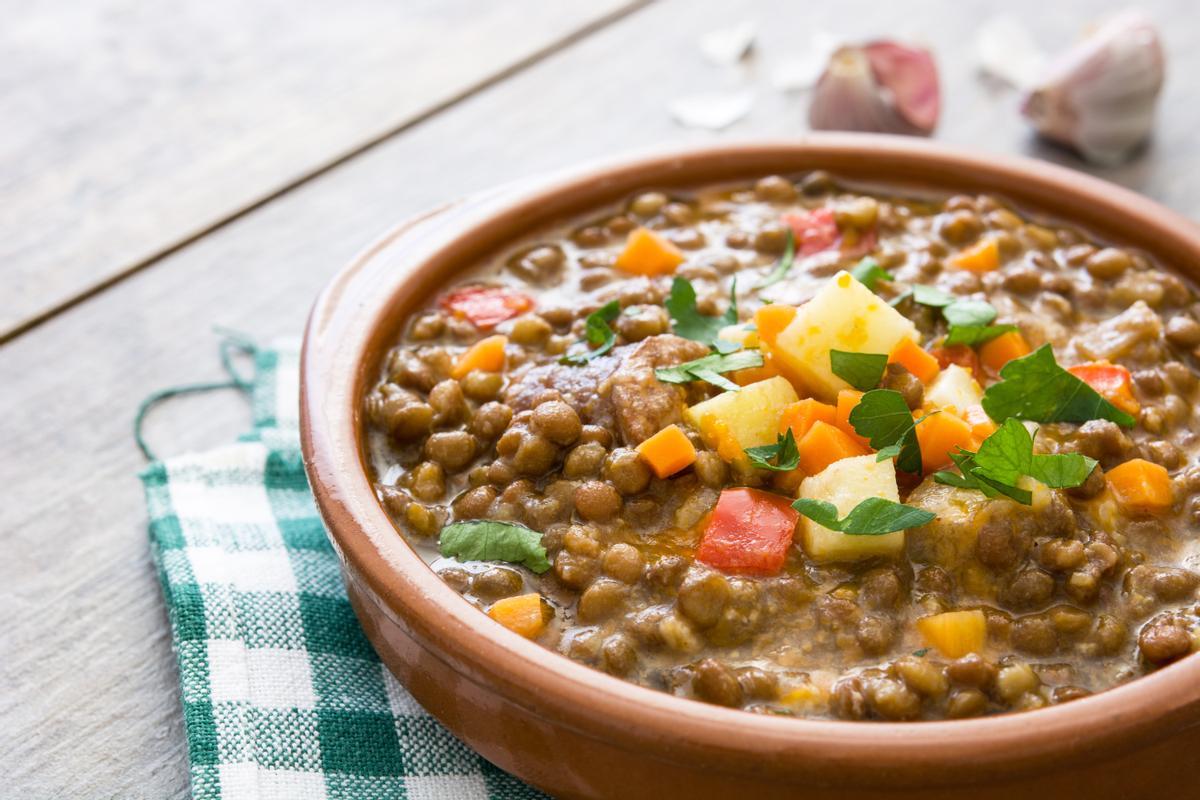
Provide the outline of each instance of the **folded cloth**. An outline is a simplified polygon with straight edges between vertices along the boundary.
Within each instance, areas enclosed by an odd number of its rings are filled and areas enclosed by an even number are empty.
[[[204,800],[307,800],[311,798],[512,799],[544,796],[477,756],[422,710],[383,665],[364,636],[347,600],[335,555],[327,539],[306,481],[298,440],[298,349],[293,341],[254,351],[257,372],[252,382],[232,381],[252,389],[255,428],[236,443],[207,452],[154,462],[141,474],[149,513],[151,546],[166,600],[180,672],[193,795]]]

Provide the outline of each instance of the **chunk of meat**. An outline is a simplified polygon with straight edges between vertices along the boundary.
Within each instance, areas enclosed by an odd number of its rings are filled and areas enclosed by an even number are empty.
[[[554,363],[520,368],[514,374],[504,397],[504,402],[516,411],[529,409],[552,390],[576,410],[585,423],[601,426],[620,434],[625,444],[633,447],[668,425],[681,422],[685,396],[682,386],[660,382],[655,376],[654,370],[702,357],[709,352],[704,344],[669,334],[660,334],[636,343],[615,348],[610,355],[598,358],[581,367]]]
[[[621,364],[601,388],[601,393],[610,396],[615,417],[624,441],[631,446],[637,445],[668,425],[681,422],[685,396],[684,390],[680,386],[659,381],[653,372],[657,368],[672,366],[707,355],[709,351],[702,343],[667,334],[649,337],[638,344],[619,348],[613,353]]]
[[[530,409],[550,392],[555,392],[578,413],[584,423],[597,425],[610,430],[613,426],[613,410],[609,397],[601,395],[600,386],[606,382],[619,365],[616,353],[624,348],[618,348],[613,355],[600,357],[582,366],[574,366],[555,363],[522,366],[515,371],[504,396],[504,403],[517,412]]]
[[[1120,314],[1079,333],[1072,339],[1076,350],[1090,359],[1115,361],[1120,358],[1130,356],[1139,344],[1156,341],[1161,337],[1163,330],[1162,319],[1143,301],[1139,300]]]

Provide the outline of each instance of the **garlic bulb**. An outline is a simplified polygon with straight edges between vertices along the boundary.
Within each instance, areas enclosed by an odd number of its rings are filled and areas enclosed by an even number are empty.
[[[1141,12],[1127,11],[1113,18],[1049,66],[1045,78],[1023,99],[1022,112],[1042,136],[1073,147],[1088,160],[1109,165],[1124,161],[1148,135],[1153,125],[1155,109],[1164,79],[1165,59],[1158,31]]]
[[[857,46],[844,46],[835,51],[815,88],[809,112],[810,127],[820,130],[840,130],[929,135],[936,126],[940,110],[940,92],[936,66],[929,50],[884,40]]]

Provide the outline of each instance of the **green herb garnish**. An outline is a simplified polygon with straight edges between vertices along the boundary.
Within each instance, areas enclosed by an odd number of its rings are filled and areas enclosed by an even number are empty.
[[[869,440],[872,447],[878,450],[877,461],[895,457],[897,468],[905,472],[920,473],[922,465],[921,453],[916,434],[916,426],[928,417],[915,420],[902,395],[895,390],[875,389],[865,393],[858,404],[850,412],[849,421],[859,435]]]
[[[1112,405],[1087,384],[1063,368],[1056,361],[1048,343],[1028,355],[1010,361],[1000,371],[1000,381],[988,387],[983,395],[982,406],[992,420],[1003,421],[1011,417],[1045,423],[1052,422],[1085,422],[1096,419],[1106,419],[1124,427],[1132,427],[1136,422],[1132,416]]]
[[[888,356],[884,354],[861,353],[830,350],[830,364],[832,372],[860,391],[867,391],[876,387],[881,380],[888,361]]]
[[[730,391],[738,391],[741,387],[725,378],[720,374],[750,368],[762,366],[763,360],[761,353],[756,348],[727,354],[716,353],[675,366],[655,369],[655,375],[660,381],[678,384],[701,380]]]
[[[579,343],[585,346],[573,353],[569,352],[560,358],[560,363],[575,365],[582,365],[609,352],[615,344],[616,334],[609,324],[616,320],[621,311],[619,301],[613,300],[587,316],[585,322],[585,338]]]
[[[915,283],[909,290],[890,301],[890,305],[895,306],[911,296],[914,302],[931,307],[940,308],[947,306],[957,301],[957,297],[935,287]]]
[[[926,524],[936,518],[936,514],[879,497],[871,497],[862,501],[842,519],[838,520],[838,510],[834,504],[809,498],[798,499],[791,505],[795,510],[819,524],[832,530],[851,535],[881,535]]]
[[[1052,488],[1070,488],[1083,485],[1097,465],[1095,460],[1077,453],[1065,454],[1040,454],[1033,451],[1034,435],[1017,419],[1009,418],[981,444],[978,452],[961,451],[951,456],[962,473],[939,472],[933,476],[938,482],[957,487],[979,490],[988,496],[1002,494],[1028,506],[1032,501],[1032,493],[1018,485],[1023,477],[1030,477]]]
[[[770,273],[760,282],[754,288],[760,290],[775,284],[784,279],[793,266],[795,251],[794,232],[789,228],[786,234],[786,243],[782,256]]]
[[[444,556],[457,558],[464,561],[502,561],[524,565],[537,574],[545,572],[551,567],[546,550],[542,543],[542,534],[524,526],[506,522],[490,520],[477,520],[454,523],[443,528],[439,537],[439,551]]]
[[[868,256],[863,258],[850,270],[850,274],[870,290],[875,292],[876,284],[879,280],[894,281],[893,274],[879,266],[878,262],[873,258]]]
[[[949,346],[958,345],[977,346],[993,339],[1007,332],[1019,329],[1014,325],[991,325],[997,315],[997,310],[987,302],[975,300],[956,300],[943,308],[943,315],[949,324],[949,330],[944,345]]]
[[[1007,332],[1020,330],[1016,325],[1006,324],[1002,325],[966,326],[951,326],[943,343],[944,346],[966,345],[967,346],[976,347],[1000,336]]]
[[[690,281],[681,277],[674,277],[669,295],[664,304],[673,322],[673,331],[679,336],[713,346],[722,328],[738,323],[736,296],[736,279],[731,284],[729,308],[720,316],[709,316],[699,313],[696,304],[696,292]]]
[[[750,461],[756,467],[773,471],[788,471],[796,468],[799,463],[799,453],[792,429],[788,428],[784,434],[779,434],[776,444],[748,448],[744,450]]]

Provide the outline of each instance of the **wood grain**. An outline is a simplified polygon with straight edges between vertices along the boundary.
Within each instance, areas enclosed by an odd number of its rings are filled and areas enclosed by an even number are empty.
[[[204,232],[216,224],[499,75],[591,23],[631,5],[630,0],[595,0],[586,4],[523,0],[501,4],[462,0],[348,0],[329,6],[271,0],[165,4],[118,0],[91,3],[13,5],[0,28],[0,121],[0,279],[6,284],[0,308],[0,341],[49,313]]]
[[[3,389],[0,441],[10,458],[0,459],[0,530],[5,533],[5,556],[0,562],[0,719],[0,758],[13,796],[174,797],[187,791],[178,702],[159,592],[146,555],[145,512],[134,475],[142,464],[128,430],[132,410],[145,394],[164,385],[218,376],[212,324],[242,329],[262,339],[298,334],[312,297],[333,271],[390,224],[433,203],[521,175],[668,139],[703,139],[713,134],[677,129],[663,111],[667,101],[681,94],[763,75],[773,59],[818,27],[853,35],[921,29],[939,54],[947,97],[940,139],[997,152],[1043,152],[1013,116],[1013,95],[992,92],[970,72],[971,38],[985,6],[941,3],[885,4],[856,0],[837,4],[753,3],[732,10],[726,2],[671,0],[638,12],[233,222],[0,349],[0,385]],[[1155,143],[1138,162],[1106,174],[1194,216],[1200,215],[1200,155],[1189,140],[1200,116],[1199,89],[1183,76],[1199,74],[1200,29],[1165,25],[1174,73]],[[246,407],[232,396],[185,399],[154,414],[147,433],[167,453],[227,442],[247,424]],[[752,15],[764,23],[759,52],[747,67],[725,72],[704,64],[693,45],[699,32]],[[783,135],[804,130],[804,99],[761,88],[753,113],[721,136]],[[1054,5],[1014,0],[1008,11],[1034,21],[1045,42],[1066,41],[1096,12],[1083,0]],[[1164,23],[1187,10],[1183,0],[1157,0],[1149,8]]]

